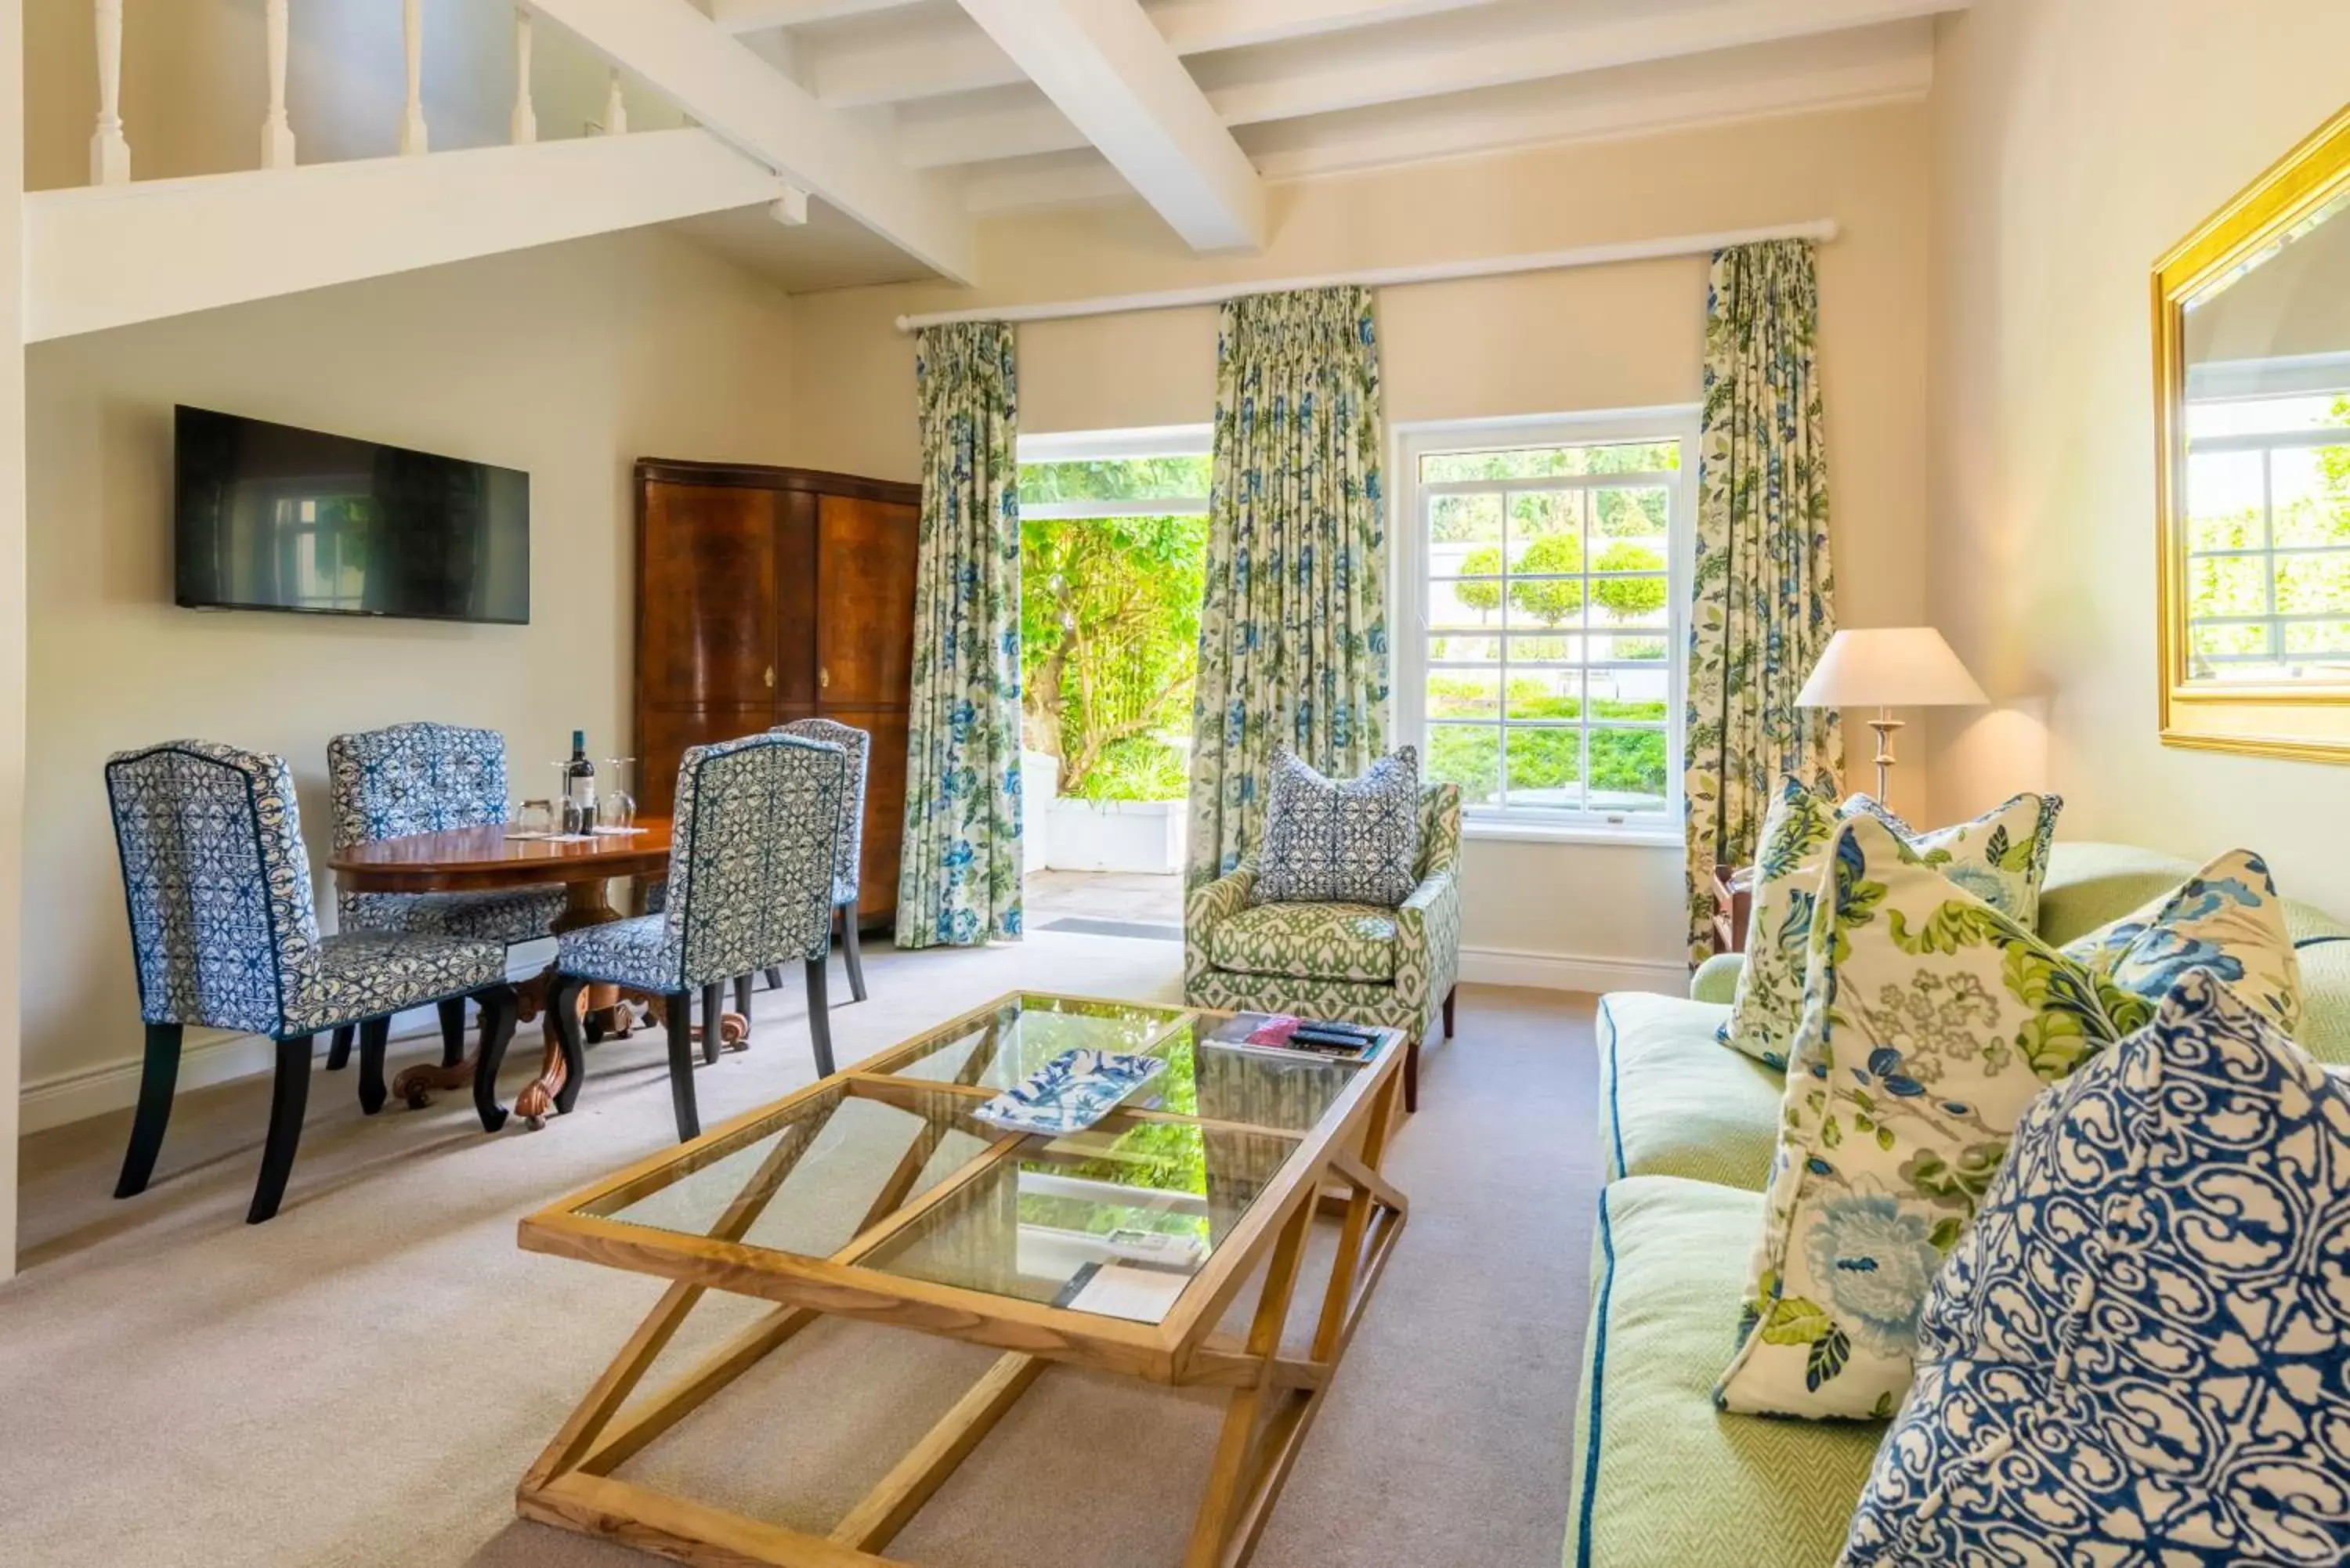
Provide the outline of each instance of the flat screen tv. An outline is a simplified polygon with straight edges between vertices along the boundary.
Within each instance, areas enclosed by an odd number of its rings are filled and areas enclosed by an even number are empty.
[[[524,472],[180,405],[175,422],[175,598],[186,607],[261,609],[526,625],[529,607],[529,476]]]

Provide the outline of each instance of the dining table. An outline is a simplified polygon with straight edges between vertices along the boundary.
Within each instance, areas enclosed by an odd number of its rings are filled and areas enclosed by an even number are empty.
[[[612,880],[665,875],[671,848],[671,824],[667,818],[638,817],[630,828],[577,835],[530,832],[511,825],[495,824],[382,839],[335,850],[327,860],[339,888],[348,891],[405,894],[480,892],[561,884],[567,902],[549,928],[555,935],[623,918],[608,898]],[[568,1069],[554,1019],[545,1009],[546,992],[555,971],[552,967],[518,985],[524,1019],[545,1014],[543,1059],[539,1073],[517,1097],[514,1110],[534,1127],[541,1124],[567,1086]],[[430,1092],[474,1086],[476,1106],[491,1131],[505,1118],[495,1104],[494,1084],[475,1082],[479,1046],[457,1064],[419,1064],[404,1069],[394,1081],[393,1092],[412,1107],[429,1103]],[[616,987],[596,986],[585,992],[590,1038],[629,1032],[635,1013]]]

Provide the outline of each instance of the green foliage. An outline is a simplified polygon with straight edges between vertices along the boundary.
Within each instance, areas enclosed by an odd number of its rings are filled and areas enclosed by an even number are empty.
[[[1086,500],[1198,499],[1210,493],[1211,460],[1204,456],[1176,457],[1024,464],[1018,470],[1019,494],[1024,504]]]
[[[1421,478],[1426,483],[1621,473],[1672,472],[1679,467],[1679,443],[1668,442],[1545,448],[1525,448],[1489,452],[1434,454],[1422,459]]]
[[[1180,734],[1191,703],[1205,570],[1206,518],[1197,515],[1107,518],[1077,522],[1027,520],[1023,523],[1024,714],[1026,743],[1062,760],[1061,793],[1088,799],[1180,799],[1185,769],[1182,753],[1168,737]],[[1205,460],[1165,459],[1133,464],[1060,464],[1053,469],[1109,470]],[[1087,483],[1147,483],[1095,474]]]
[[[1452,590],[1458,602],[1482,615],[1489,615],[1501,606],[1502,586],[1497,580],[1456,582]],[[1463,573],[1498,575],[1502,569],[1502,555],[1498,546],[1487,546],[1472,552],[1463,559],[1461,568]]]
[[[1594,584],[1593,596],[1596,601],[1623,621],[1652,617],[1666,607],[1669,587],[1663,576],[1607,579]],[[1664,571],[1664,558],[1647,545],[1620,540],[1602,550],[1594,563],[1594,570],[1612,572]]]
[[[1510,589],[1513,603],[1532,618],[1553,627],[1580,615],[1584,601],[1584,586],[1580,579],[1513,581]],[[1522,552],[1513,571],[1526,574],[1578,573],[1583,570],[1583,543],[1579,534],[1549,534],[1532,540]]]

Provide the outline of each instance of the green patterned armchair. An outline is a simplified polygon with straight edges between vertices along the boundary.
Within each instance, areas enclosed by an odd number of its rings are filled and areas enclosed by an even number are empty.
[[[1352,903],[1250,903],[1256,873],[1254,858],[1188,894],[1185,915],[1185,1001],[1191,1005],[1218,1010],[1290,1012],[1306,1018],[1378,1024],[1401,1030],[1409,1041],[1406,1079],[1407,1109],[1416,1108],[1419,1044],[1440,1012],[1447,1039],[1452,1033],[1452,992],[1458,974],[1461,914],[1457,868],[1461,815],[1459,786],[1437,783],[1422,789],[1419,885],[1399,909]]]

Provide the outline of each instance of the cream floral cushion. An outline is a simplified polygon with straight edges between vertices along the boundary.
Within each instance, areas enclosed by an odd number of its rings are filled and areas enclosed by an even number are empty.
[[[2261,859],[2241,850],[2220,857],[2168,898],[2060,950],[1946,877],[1883,821],[1866,814],[1846,822],[1830,843],[1810,950],[1804,1018],[1794,1047],[1761,1237],[1751,1267],[1743,1340],[1715,1393],[1731,1411],[1811,1417],[1890,1416],[1909,1385],[1918,1310],[1944,1256],[1960,1239],[2002,1159],[2022,1112],[2042,1088],[2147,1022],[2154,1005],[2185,973],[2206,970],[2288,1032],[2298,1015],[2298,976],[2282,906]]]
[[[1359,903],[1260,904],[1211,927],[1207,942],[1209,959],[1217,969],[1233,972],[1387,984],[1395,977],[1397,922],[1395,909]]]
[[[1837,808],[1792,776],[1784,779],[1762,832],[1744,965],[1739,977],[1731,1016],[1721,1028],[1721,1041],[1771,1065],[1783,1067],[1803,1011],[1805,952],[1823,853],[1841,819],[1866,815],[1886,825],[1924,864],[2029,929],[2033,923],[2060,797],[2022,794],[1980,817],[1942,829],[1919,834],[1867,795],[1856,794]]]

